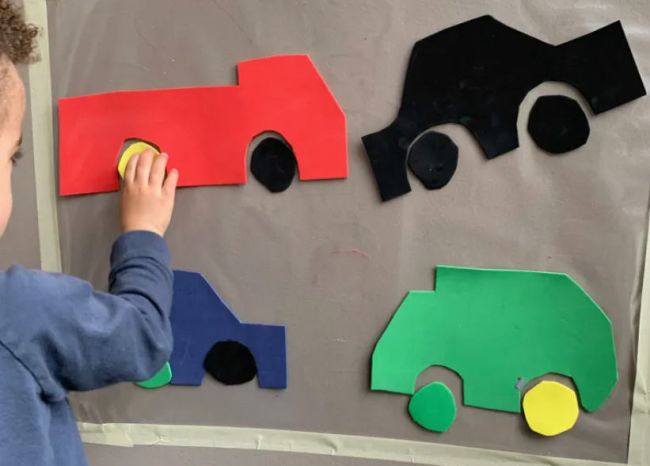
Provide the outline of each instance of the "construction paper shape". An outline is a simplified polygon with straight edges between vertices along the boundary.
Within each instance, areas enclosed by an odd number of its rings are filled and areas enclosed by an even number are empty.
[[[565,385],[552,381],[542,381],[525,394],[523,401],[523,409],[526,421],[532,431],[545,436],[555,436],[572,429],[577,421],[579,414],[578,402],[575,392]]]
[[[620,22],[616,22],[593,32],[557,46],[551,45],[511,28],[489,16],[483,16],[446,29],[421,40],[414,45],[407,71],[401,105],[396,120],[381,131],[362,137],[383,201],[389,200],[410,191],[406,170],[407,153],[412,142],[423,132],[443,123],[457,123],[463,125],[476,138],[489,160],[516,148],[519,144],[516,126],[519,104],[530,90],[544,81],[559,81],[567,83],[583,94],[595,114],[601,113],[644,95],[645,90]]]
[[[463,381],[463,403],[468,406],[518,413],[521,409],[521,391],[516,388],[520,378],[529,381],[549,373],[555,373],[571,378],[576,385],[583,408],[590,412],[597,410],[610,395],[618,379],[612,324],[607,316],[586,292],[570,276],[560,273],[439,266],[436,270],[436,291],[409,291],[377,343],[372,356],[371,389],[413,395],[418,375],[431,366],[442,366],[457,372]]]
[[[137,385],[142,388],[150,389],[154,389],[162,387],[170,383],[172,378],[172,371],[169,363],[167,362],[154,376],[147,380],[142,382],[138,382]]]
[[[250,381],[255,377],[257,370],[254,357],[248,348],[240,343],[235,341],[222,341],[216,343],[208,353],[205,359],[204,364],[205,370],[217,380],[226,385],[239,385]]]
[[[457,412],[457,408],[453,394],[447,386],[441,382],[432,382],[417,391],[411,399],[408,408],[410,414],[413,421],[425,429],[437,432],[444,432],[448,430],[455,420]]]
[[[242,323],[223,301],[215,290],[201,274],[193,272],[175,270],[174,275],[174,295],[171,316],[171,321],[174,340],[174,349],[170,359],[170,363],[173,373],[171,384],[196,386],[201,385],[205,374],[204,364],[209,353],[216,343],[229,341],[236,342],[248,348],[255,361],[259,386],[263,388],[283,389],[287,387],[286,342],[284,326],[262,324]],[[211,361],[207,361],[208,366],[212,366]]]
[[[347,178],[348,174],[346,122],[344,113],[308,55],[285,55],[240,62],[238,66],[239,85],[229,86],[127,91],[121,91],[85,96],[59,99],[59,191],[62,196],[115,191],[119,189],[118,177],[115,171],[115,158],[124,140],[135,137],[154,142],[170,156],[168,169],[179,169],[179,186],[242,184],[247,181],[246,159],[248,146],[254,137],[266,131],[273,131],[283,136],[295,152],[300,180]]]
[[[290,185],[295,175],[296,169],[296,161],[292,150],[283,142],[274,138],[264,138],[253,151],[251,158],[251,171],[255,178],[271,192],[281,192],[287,189]]]
[[[120,178],[123,178],[127,166],[129,161],[134,155],[139,154],[147,150],[152,150],[156,156],[160,154],[159,150],[151,144],[147,143],[143,141],[138,141],[125,144],[125,148],[121,153],[119,157],[118,164],[118,171]]]
[[[588,120],[577,101],[571,98],[560,95],[540,96],[533,106],[529,115],[528,128],[529,133],[536,144],[541,148],[552,154],[565,153],[576,149],[587,142],[590,132]]]
[[[458,160],[458,148],[448,136],[441,133],[431,131],[426,133],[415,141],[410,151],[408,162],[409,167],[416,176],[423,184],[428,189],[438,189],[446,185],[452,177],[456,169]]]

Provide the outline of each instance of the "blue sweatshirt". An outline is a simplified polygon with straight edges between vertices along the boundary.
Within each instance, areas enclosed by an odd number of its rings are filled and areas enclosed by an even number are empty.
[[[0,465],[23,466],[74,466],[86,464],[82,444],[67,397],[69,391],[94,389],[120,382],[145,380],[157,372],[169,358],[173,346],[169,316],[171,308],[173,279],[168,250],[163,238],[153,233],[139,231],[122,234],[113,245],[109,281],[110,293],[96,292],[87,282],[68,276],[29,270],[17,266],[0,273]]]

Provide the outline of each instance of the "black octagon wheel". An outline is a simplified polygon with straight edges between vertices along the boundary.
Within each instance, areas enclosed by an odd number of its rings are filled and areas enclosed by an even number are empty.
[[[560,95],[540,96],[533,106],[529,116],[528,130],[535,143],[542,149],[552,154],[560,154],[574,150],[583,145],[587,142],[590,132],[588,120],[577,101],[571,98]]]
[[[429,131],[416,140],[410,149],[408,159],[408,166],[425,187],[430,190],[442,188],[450,181],[457,167],[458,157],[458,148],[455,144],[447,135],[433,131]]]
[[[254,357],[248,348],[244,345],[235,341],[222,341],[216,343],[208,353],[204,361],[204,369],[217,380],[226,385],[239,385],[250,381],[255,377],[257,370]]]
[[[281,192],[287,189],[291,183],[296,173],[296,160],[291,148],[282,141],[271,137],[262,140],[253,151],[251,158],[251,170],[256,179],[267,188],[270,192]]]

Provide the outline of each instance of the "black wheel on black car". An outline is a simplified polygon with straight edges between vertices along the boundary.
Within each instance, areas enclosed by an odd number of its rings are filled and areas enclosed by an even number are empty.
[[[426,188],[430,190],[442,188],[450,181],[456,169],[458,160],[458,148],[455,144],[447,135],[433,131],[429,131],[417,139],[410,148],[408,158],[408,166],[419,180],[423,183]]]
[[[253,151],[251,158],[251,170],[256,179],[267,188],[270,192],[281,192],[287,189],[291,183],[296,173],[296,158],[291,148],[281,140],[269,137],[262,140]]]
[[[204,361],[204,367],[207,372],[220,382],[226,385],[239,385],[250,381],[256,376],[257,370],[254,357],[248,348],[244,345],[236,341],[222,341],[216,343],[208,353]]]
[[[585,114],[576,100],[562,95],[540,96],[533,106],[529,116],[528,131],[535,143],[544,150],[552,154],[560,154],[574,150],[586,143],[590,133],[589,123]]]

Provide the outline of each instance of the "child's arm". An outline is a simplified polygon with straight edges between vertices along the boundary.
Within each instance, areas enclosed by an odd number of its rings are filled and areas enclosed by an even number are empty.
[[[113,245],[108,293],[95,292],[88,283],[69,276],[37,272],[15,267],[0,276],[0,295],[3,299],[0,309],[7,319],[0,319],[0,334],[4,344],[36,378],[48,399],[62,399],[68,390],[87,390],[118,382],[145,380],[159,370],[170,356],[172,343],[169,315],[171,310],[173,278],[167,246],[162,236],[167,228],[172,212],[177,173],[173,170],[165,181],[166,155],[153,162],[151,153],[134,157],[127,169],[122,201],[122,222],[125,232]]]
[[[127,232],[115,242],[111,257],[110,294],[94,291],[89,283],[66,275],[48,274],[13,266],[0,279],[0,288],[6,309],[11,313],[3,342],[33,374],[48,397],[59,399],[69,390],[88,390],[118,382],[144,380],[160,369],[169,356],[172,348],[172,341],[169,320],[172,296],[172,276],[166,244],[162,238],[153,232]]]

